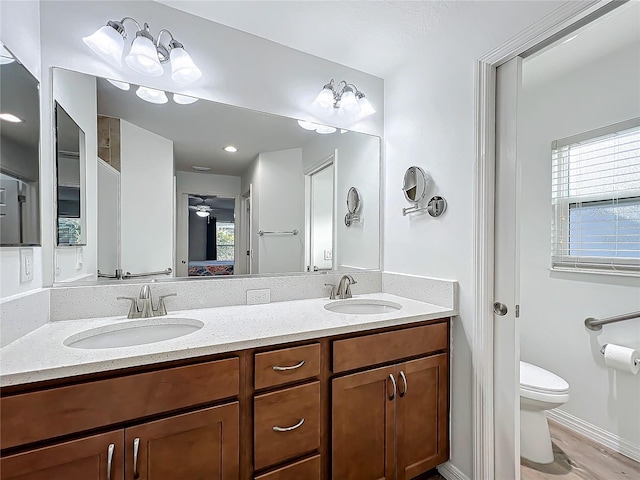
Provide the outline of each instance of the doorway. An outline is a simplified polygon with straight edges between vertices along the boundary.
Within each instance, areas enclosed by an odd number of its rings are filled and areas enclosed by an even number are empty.
[[[325,159],[317,166],[305,175],[306,239],[305,244],[306,270],[314,272],[329,271],[334,269],[335,227],[335,154]]]
[[[596,335],[588,334],[583,323],[586,317],[615,315],[638,310],[637,277],[588,270],[605,269],[591,258],[580,265],[562,265],[553,254],[576,248],[575,243],[557,236],[559,222],[569,222],[573,237],[577,230],[587,239],[590,222],[574,223],[589,216],[585,202],[604,200],[600,191],[597,199],[572,200],[562,215],[557,214],[559,179],[552,160],[552,143],[571,145],[571,138],[583,142],[607,133],[602,130],[640,115],[640,102],[633,93],[624,99],[625,80],[630,80],[629,92],[637,91],[639,39],[621,39],[622,27],[616,25],[609,34],[597,38],[604,22],[636,18],[628,9],[639,7],[631,4],[577,20],[569,28],[496,67],[495,202],[491,218],[494,238],[490,257],[495,269],[491,303],[496,302],[493,315],[485,320],[492,323],[494,440],[495,478],[579,478],[573,470],[589,471],[589,478],[613,478],[596,473],[610,460],[609,471],[624,471],[629,475],[640,474],[640,466],[629,459],[640,454],[640,420],[637,408],[640,396],[638,383],[606,368],[600,350],[605,342],[625,341],[640,348],[640,337],[633,325],[615,327]],[[552,423],[553,454],[551,463],[521,461],[520,428],[520,356],[523,360],[558,375],[569,383],[569,402],[544,413],[558,423]],[[611,447],[606,459],[594,464],[596,457],[570,451],[568,436],[584,446],[597,439],[593,452]],[[602,229],[611,205],[618,206],[618,199],[609,199],[607,206],[599,205]],[[594,184],[607,174],[580,172]],[[591,57],[576,52],[583,41]],[[619,41],[608,52],[602,49],[611,39]],[[616,73],[614,61],[624,66]],[[627,61],[618,57],[628,53]],[[602,164],[619,161],[611,158]],[[634,401],[635,410],[626,404]]]

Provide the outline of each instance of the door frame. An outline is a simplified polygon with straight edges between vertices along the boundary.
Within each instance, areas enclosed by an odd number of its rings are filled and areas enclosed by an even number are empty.
[[[501,449],[495,435],[494,420],[494,348],[501,348],[499,344],[494,345],[494,315],[493,311],[495,270],[494,247],[496,170],[496,71],[499,66],[516,57],[551,43],[567,33],[587,23],[622,4],[613,0],[590,0],[578,2],[567,2],[514,37],[477,60],[475,67],[475,151],[473,197],[474,201],[473,242],[474,307],[476,313],[473,326],[472,345],[473,477],[478,480],[494,479],[495,469],[494,454]]]

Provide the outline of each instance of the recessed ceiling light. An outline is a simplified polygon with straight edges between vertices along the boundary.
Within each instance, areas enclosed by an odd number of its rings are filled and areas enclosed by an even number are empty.
[[[197,166],[195,165],[191,167],[193,170],[200,171],[208,171],[212,169],[210,167],[202,166]]]
[[[229,153],[235,153],[238,151],[236,147],[232,145],[230,145],[225,147],[224,146],[224,151],[225,151]]]
[[[107,80],[107,81],[116,87],[122,90],[127,91],[130,89],[130,84],[125,82],[108,79]]]
[[[179,104],[186,105],[194,103],[198,101],[198,98],[173,93],[173,99],[175,103]]]
[[[23,120],[16,116],[12,114],[8,113],[0,113],[0,119],[6,121],[13,123],[19,123],[23,122]]]

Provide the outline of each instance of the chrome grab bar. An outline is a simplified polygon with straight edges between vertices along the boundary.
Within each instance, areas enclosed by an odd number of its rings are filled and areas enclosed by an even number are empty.
[[[121,277],[122,279],[137,278],[153,276],[158,275],[169,275],[173,272],[171,268],[168,268],[163,271],[151,272],[139,273],[133,274],[129,272],[124,273]]]
[[[123,272],[122,269],[116,269],[114,275],[107,274],[103,273],[99,270],[97,270],[97,275],[100,279],[101,278],[122,279]]]
[[[299,231],[296,229],[294,229],[290,231],[265,231],[261,230],[256,233],[260,236],[264,236],[266,234],[279,234],[298,235]]]
[[[602,329],[602,325],[619,322],[636,318],[640,318],[640,311],[625,314],[601,319],[591,317],[587,318],[584,322],[585,326],[591,330],[595,331],[599,331]]]

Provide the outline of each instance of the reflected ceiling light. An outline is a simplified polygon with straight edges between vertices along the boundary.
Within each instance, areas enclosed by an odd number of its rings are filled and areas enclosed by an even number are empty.
[[[161,76],[164,72],[162,65],[171,62],[172,79],[179,83],[193,82],[202,77],[202,72],[184,48],[183,44],[174,39],[170,31],[166,29],[161,29],[155,41],[150,31],[148,24],[144,23],[142,27],[136,20],[130,17],[125,17],[120,21],[110,21],[91,35],[83,38],[84,42],[92,51],[116,66],[120,66],[127,36],[124,25],[127,20],[134,23],[137,30],[129,52],[125,58],[125,62],[130,68],[139,73],[154,76]],[[164,33],[169,36],[169,41],[163,44],[161,40]]]
[[[197,166],[195,165],[191,167],[193,170],[200,171],[208,171],[212,169],[209,167],[201,166]]]
[[[136,95],[140,98],[148,102],[156,104],[164,104],[168,102],[168,99],[164,91],[153,89],[148,87],[140,86],[136,91]]]
[[[570,42],[579,36],[579,34],[577,34],[570,37],[562,42],[560,43],[565,44],[569,42]]]
[[[126,82],[119,81],[108,79],[107,80],[108,82],[118,88],[122,90],[127,91],[130,89],[130,84]]]
[[[198,98],[173,93],[173,99],[175,103],[179,104],[186,105],[194,103],[198,101]]]
[[[363,92],[359,91],[354,84],[350,84],[343,80],[336,85],[333,78],[329,83],[324,85],[323,88],[311,105],[311,110],[315,113],[321,116],[331,116],[337,110],[339,116],[352,120],[359,120],[375,113],[375,110]]]
[[[204,217],[208,217],[210,215],[210,211],[198,210],[195,212],[197,216]]]
[[[322,134],[330,134],[336,132],[337,129],[333,127],[320,125],[316,130],[317,133]]]
[[[297,122],[301,128],[311,131],[315,131],[320,125],[312,122],[302,120],[298,120]]]
[[[15,61],[15,58],[13,56],[6,48],[1,42],[0,45],[0,65],[7,64],[11,63]]]
[[[235,153],[238,151],[236,147],[232,145],[230,145],[225,147],[224,146],[224,151],[225,151],[229,153]]]
[[[23,120],[16,116],[10,113],[0,113],[0,120],[3,120],[12,123],[19,123],[23,122]]]

